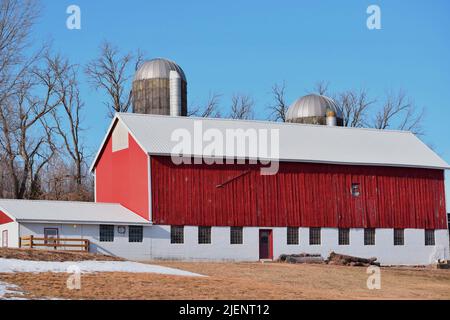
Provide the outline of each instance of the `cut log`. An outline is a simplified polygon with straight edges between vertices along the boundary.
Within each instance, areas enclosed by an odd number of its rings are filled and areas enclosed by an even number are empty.
[[[280,255],[278,260],[279,262],[296,263],[324,263],[325,261],[323,258],[320,254],[315,254],[302,253],[298,254],[289,254],[291,255],[286,254],[282,254]]]
[[[292,256],[293,255],[286,257],[286,262],[291,263],[300,263],[319,264],[324,263],[324,259],[321,257],[300,257]]]
[[[361,266],[366,266],[373,265],[380,266],[380,263],[376,262],[377,258],[376,257],[368,258],[364,258],[346,255],[340,254],[333,252],[331,252],[327,260],[327,264],[340,265]]]

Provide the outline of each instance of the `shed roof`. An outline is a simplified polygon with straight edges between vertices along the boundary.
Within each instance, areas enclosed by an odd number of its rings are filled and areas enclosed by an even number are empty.
[[[411,132],[407,131],[368,129],[370,128],[354,128],[305,124],[247,120],[240,120],[168,116],[126,113],[117,113],[110,127],[110,131],[116,121],[121,121],[145,152],[151,155],[171,155],[174,147],[179,142],[171,140],[172,134],[177,129],[186,129],[193,137],[195,123],[201,123],[202,130],[214,129],[219,130],[225,137],[227,129],[260,129],[279,130],[279,157],[255,157],[261,159],[300,162],[312,162],[336,164],[367,165],[445,169],[450,169],[448,164]],[[214,156],[203,149],[198,151],[194,150],[188,155],[197,157],[207,157]],[[225,150],[215,156],[226,158],[236,158],[236,155]],[[254,158],[246,148],[244,158]],[[101,147],[91,168],[95,167],[97,159],[101,152]],[[109,135],[109,131],[103,143],[104,144]]]
[[[148,221],[119,204],[109,203],[78,202],[72,201],[54,201],[32,200],[0,199],[0,210],[9,216],[15,221],[20,222],[76,223],[85,224],[134,224],[141,225],[150,223]]]

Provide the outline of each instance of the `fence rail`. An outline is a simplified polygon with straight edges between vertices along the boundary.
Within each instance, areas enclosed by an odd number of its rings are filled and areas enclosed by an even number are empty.
[[[80,251],[89,252],[89,248],[90,242],[88,239],[74,238],[46,238],[30,236],[20,237],[19,247],[23,248],[35,248],[42,247],[51,248],[69,251]],[[66,248],[70,248],[69,250]]]

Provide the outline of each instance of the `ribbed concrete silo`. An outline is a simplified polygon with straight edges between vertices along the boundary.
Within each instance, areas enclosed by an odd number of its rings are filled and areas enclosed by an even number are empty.
[[[157,58],[144,62],[137,71],[134,78],[132,91],[133,105],[133,113],[153,114],[179,116],[187,116],[187,84],[186,77],[182,69],[175,62],[161,58]]]

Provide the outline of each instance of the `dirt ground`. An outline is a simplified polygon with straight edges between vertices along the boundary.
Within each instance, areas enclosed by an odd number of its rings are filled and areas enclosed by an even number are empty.
[[[284,299],[450,299],[450,270],[440,270],[428,268],[381,268],[381,290],[368,290],[366,284],[368,276],[364,267],[352,267],[325,265],[299,265],[279,263],[226,263],[186,262],[163,262],[159,261],[154,264],[178,268],[207,275],[209,277],[199,278],[145,274],[109,273],[85,274],[81,275],[81,290],[68,290],[66,286],[67,274],[44,273],[40,274],[0,274],[0,281],[18,285],[28,298],[104,299]]]
[[[23,249],[0,248],[0,258],[25,260],[42,261],[83,261],[87,260],[106,261],[120,261],[124,260],[124,259],[107,255],[89,253],[85,252],[73,252],[53,250],[45,250]]]

